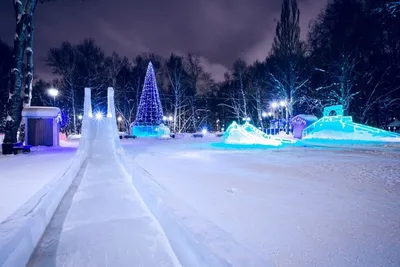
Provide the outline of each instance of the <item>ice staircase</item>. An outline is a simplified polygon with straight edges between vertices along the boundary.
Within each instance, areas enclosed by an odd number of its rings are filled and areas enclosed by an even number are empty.
[[[303,130],[303,139],[321,139],[342,140],[365,141],[379,141],[396,142],[400,142],[400,135],[396,133],[387,131],[373,127],[364,125],[362,124],[354,123],[351,116],[324,116],[319,120],[315,122]]]

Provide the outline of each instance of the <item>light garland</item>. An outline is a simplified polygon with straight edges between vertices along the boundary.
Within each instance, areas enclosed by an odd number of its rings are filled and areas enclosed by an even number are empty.
[[[155,74],[152,63],[150,62],[147,69],[139,106],[134,124],[136,126],[157,126],[161,124],[163,119],[163,113],[160,99],[157,87]]]

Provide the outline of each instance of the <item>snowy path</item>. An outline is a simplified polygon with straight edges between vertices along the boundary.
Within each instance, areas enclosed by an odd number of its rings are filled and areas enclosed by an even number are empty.
[[[12,155],[8,156],[0,156],[0,168],[1,172],[0,177],[0,223],[4,220],[19,208],[41,189],[53,179],[61,177],[63,173],[69,165],[76,152],[75,148],[60,147],[56,148],[40,148],[30,154],[16,156]],[[23,168],[18,167],[23,165]]]
[[[358,266],[362,267],[377,266],[400,266],[400,153],[399,148],[359,149],[291,148],[276,150],[232,150],[216,149],[203,141],[194,145],[193,141],[179,140],[155,143],[150,147],[146,143],[141,154],[141,142],[137,140],[125,146],[129,154],[131,150],[136,163],[140,165],[157,186],[181,200],[179,204],[162,202],[175,210],[185,203],[193,210],[181,215],[188,218],[183,222],[193,233],[201,229],[213,236],[216,227],[220,229],[269,263],[273,266]],[[199,216],[211,222],[206,226],[189,224],[193,216]],[[219,253],[216,246],[214,252]]]
[[[103,132],[98,129],[107,129],[107,125],[98,122],[97,129],[97,135],[92,142],[93,149],[72,186],[63,199],[30,260],[28,266],[150,266],[181,266],[174,254],[164,233],[132,185],[130,178],[120,164],[110,137],[110,131]]]

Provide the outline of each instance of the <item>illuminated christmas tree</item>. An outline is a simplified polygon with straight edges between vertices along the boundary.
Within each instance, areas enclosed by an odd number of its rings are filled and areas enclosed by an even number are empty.
[[[155,73],[151,61],[148,66],[146,74],[143,88],[137,113],[136,118],[134,125],[139,126],[157,126],[162,123],[163,113],[160,99],[157,87]]]
[[[163,112],[159,95],[157,87],[155,73],[151,61],[148,66],[146,74],[143,88],[137,113],[136,118],[132,126],[132,134],[136,136],[144,137],[149,136],[160,136],[164,134],[162,129],[166,128],[162,125],[163,116]]]

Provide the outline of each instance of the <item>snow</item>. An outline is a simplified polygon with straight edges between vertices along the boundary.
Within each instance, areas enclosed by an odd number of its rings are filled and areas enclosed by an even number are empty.
[[[175,218],[200,240],[203,245],[217,256],[232,263],[237,255],[247,260],[257,255],[268,264],[231,266],[398,266],[400,259],[400,218],[400,157],[399,146],[366,146],[362,149],[345,148],[295,147],[260,149],[217,149],[208,141],[183,139],[166,142],[143,143],[139,140],[124,141],[126,151],[158,189],[158,201],[164,205],[158,205],[158,210],[162,207],[180,211],[179,217]],[[223,253],[238,246],[248,248],[240,253]],[[152,190],[150,186],[142,186],[141,194]],[[199,232],[207,232],[208,239],[204,240]]]
[[[42,147],[31,153],[21,156],[13,156],[15,155],[6,156],[0,155],[0,168],[1,172],[0,179],[0,223],[4,220],[31,198],[36,193],[53,179],[61,176],[75,155],[76,149],[59,147],[51,148],[46,148]]]
[[[82,159],[85,155],[74,157],[70,165],[32,196],[24,205],[19,208],[10,216],[5,220],[0,223],[0,266],[6,267],[21,266],[25,266],[36,245],[41,237],[53,214],[59,203],[66,191],[70,186],[82,164]],[[9,200],[13,201],[15,199],[11,198]],[[43,166],[43,162],[40,164]]]
[[[383,137],[372,134],[368,132],[342,132],[334,130],[325,130],[313,133],[312,133],[303,137],[304,140],[316,140],[314,141],[323,140],[337,140],[339,141],[352,140],[356,142],[364,141],[377,142],[400,142],[400,137]]]
[[[32,106],[28,107],[25,107],[22,112],[22,116],[25,117],[49,117],[53,118],[57,117],[60,112],[60,109],[56,107],[39,107]]]
[[[261,267],[276,266],[364,266],[400,266],[400,144],[387,144],[312,146],[288,146],[284,147],[262,146],[221,146],[221,138],[186,138],[166,140],[150,139],[119,140],[115,118],[113,90],[109,90],[108,117],[97,120],[91,115],[90,89],[85,89],[84,113],[82,132],[75,161],[80,163],[80,168],[74,168],[76,177],[56,180],[50,186],[44,187],[46,194],[36,194],[4,224],[0,224],[0,266],[25,266],[28,254],[33,253],[27,266],[188,266],[192,267],[247,266]],[[58,160],[65,152],[50,158],[37,159],[36,165],[43,167]],[[240,133],[252,135],[258,133],[248,126],[240,128]],[[264,136],[257,136],[266,140],[286,140],[285,138]],[[22,177],[28,177],[29,168],[24,168]],[[62,142],[77,145],[75,139]],[[56,203],[66,191],[56,210]],[[15,179],[14,173],[9,173],[11,179]],[[69,181],[73,185],[67,190]],[[33,250],[43,232],[41,240]]]

